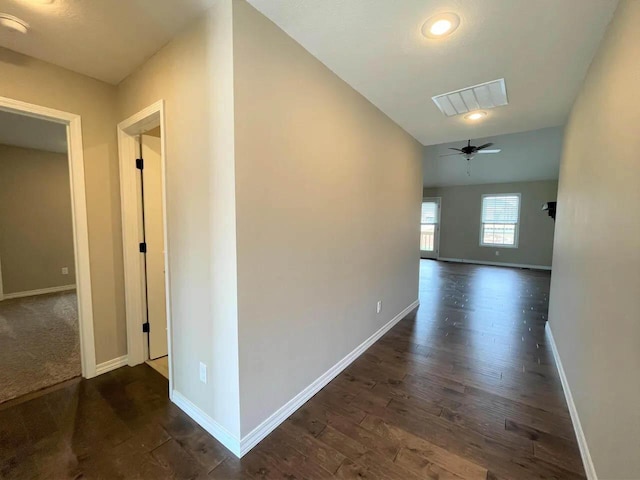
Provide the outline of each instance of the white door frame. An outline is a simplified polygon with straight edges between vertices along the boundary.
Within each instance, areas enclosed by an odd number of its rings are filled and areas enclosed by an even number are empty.
[[[422,202],[434,202],[438,204],[437,211],[437,222],[435,227],[434,240],[434,252],[429,252],[421,250],[421,258],[435,259],[439,259],[440,239],[441,210],[441,197],[424,197]]]
[[[4,298],[3,286],[2,275],[2,269],[1,256],[0,258],[0,300],[1,302]]]
[[[82,371],[82,377],[89,378],[96,376],[96,367],[93,314],[89,247],[83,153],[81,119],[79,115],[36,105],[0,96],[0,110],[50,121],[65,125],[67,133],[68,159],[69,165],[75,265],[79,322],[79,329]]]
[[[164,255],[168,345],[169,391],[172,391],[173,370],[172,365],[172,335],[169,254],[166,188],[166,143],[164,109],[164,101],[160,100],[118,124],[117,131],[118,135],[123,241],[125,293],[128,353],[128,365],[133,366],[146,362],[148,353],[146,335],[142,330],[142,325],[145,321],[145,310],[143,260],[139,250],[139,244],[142,237],[141,219],[138,214],[139,194],[137,184],[138,171],[135,167],[135,160],[138,156],[136,136],[160,125],[161,137],[162,205],[163,213],[165,251]]]

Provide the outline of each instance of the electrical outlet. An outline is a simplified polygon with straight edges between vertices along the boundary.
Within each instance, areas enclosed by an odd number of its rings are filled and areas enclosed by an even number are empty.
[[[377,303],[377,313],[380,313],[381,311],[381,303],[380,299]]]
[[[496,256],[499,256],[500,254],[499,250],[498,252],[497,250],[495,253]]]
[[[68,275],[69,273],[69,271],[68,267],[62,267],[61,271],[63,275]]]
[[[199,367],[199,377],[201,382],[205,384],[207,383],[207,367],[205,363],[200,362]]]

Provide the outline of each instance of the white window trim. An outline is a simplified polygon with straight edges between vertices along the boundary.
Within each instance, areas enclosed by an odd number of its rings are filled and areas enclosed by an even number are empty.
[[[519,247],[519,237],[521,216],[521,207],[522,201],[520,193],[491,193],[489,194],[483,194],[481,198],[480,211],[479,245],[482,247],[497,248],[503,248],[514,249]],[[518,196],[518,221],[515,226],[515,232],[514,245],[509,245],[489,244],[483,242],[483,206],[485,197],[498,197],[501,196]]]
[[[441,197],[424,197],[421,203],[432,203],[436,203],[437,205],[437,222],[434,224],[439,226],[441,218],[440,212],[441,204]],[[423,224],[421,220],[420,225],[428,225],[430,224],[424,223]]]
[[[425,202],[434,202],[438,204],[437,211],[437,222],[435,225],[435,245],[436,247],[433,252],[420,250],[421,254],[421,258],[432,258],[439,259],[440,239],[441,211],[442,197],[423,197],[421,205]],[[422,221],[419,226],[423,225]]]

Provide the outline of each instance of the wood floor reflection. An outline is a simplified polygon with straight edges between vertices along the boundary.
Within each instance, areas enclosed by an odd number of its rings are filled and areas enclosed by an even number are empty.
[[[294,479],[298,478],[435,479],[565,479],[584,478],[584,471],[560,383],[545,333],[550,273],[493,267],[451,264],[422,260],[419,309],[395,327],[240,461],[167,400],[167,381],[148,366],[126,367],[91,380],[73,384],[0,411],[0,478],[207,478]]]

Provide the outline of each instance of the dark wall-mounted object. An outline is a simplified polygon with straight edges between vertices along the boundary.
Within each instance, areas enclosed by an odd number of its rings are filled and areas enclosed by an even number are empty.
[[[548,202],[544,204],[543,203],[542,209],[543,211],[547,211],[549,216],[555,221],[556,212],[556,208],[557,202],[553,201],[554,202]]]

